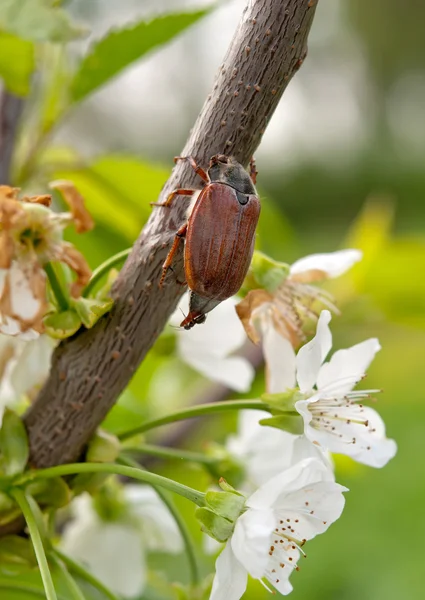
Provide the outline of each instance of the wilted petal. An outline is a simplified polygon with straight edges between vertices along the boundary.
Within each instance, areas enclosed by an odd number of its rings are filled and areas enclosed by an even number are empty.
[[[331,253],[314,254],[305,257],[295,262],[290,269],[290,279],[303,282],[310,282],[321,279],[338,277],[344,273],[362,258],[362,252],[355,249],[347,249]]]
[[[183,550],[183,544],[181,535],[169,510],[162,501],[154,489],[147,486],[139,485],[126,485],[124,489],[124,494],[126,499],[131,507],[132,513],[137,517],[143,542],[146,548],[151,551],[178,553]]]
[[[309,342],[299,349],[296,360],[297,368],[297,379],[300,390],[304,393],[311,391],[317,380],[320,368],[324,360],[332,347],[332,336],[329,327],[329,323],[331,319],[331,313],[327,310],[323,310],[320,315],[317,325],[317,331],[315,337]]]
[[[233,552],[238,560],[246,569],[250,575],[256,578],[260,578],[264,575],[269,558],[268,550],[270,545],[270,538],[274,528],[275,519],[271,510],[262,509],[260,510],[251,509],[242,514],[237,520],[231,542]]]
[[[372,338],[349,348],[337,351],[331,358],[329,362],[323,364],[319,372],[317,380],[317,387],[324,393],[329,386],[330,390],[330,394],[343,394],[351,390],[360,380],[365,373],[377,352],[381,349],[379,342],[376,338]]]
[[[266,364],[267,388],[267,393],[275,393],[284,392],[286,389],[295,387],[296,379],[295,375],[296,367],[296,356],[291,343],[288,339],[281,336],[270,322],[263,332],[263,350]]]
[[[272,310],[273,302],[273,296],[265,290],[259,289],[249,291],[245,298],[236,305],[236,311],[238,316],[241,321],[247,335],[253,343],[259,343],[261,337],[260,335],[262,318],[260,314],[270,306]]]
[[[231,546],[230,540],[216,560],[216,572],[213,583],[211,594],[209,600],[239,600],[245,592],[247,585],[247,571],[237,559],[233,553]]]
[[[72,245],[64,242],[61,247],[60,257],[56,257],[69,266],[75,273],[77,277],[71,287],[71,295],[76,298],[76,297],[80,296],[81,292],[90,280],[91,272],[89,265],[83,255]]]
[[[49,187],[60,192],[63,198],[70,208],[77,233],[81,233],[89,231],[94,228],[94,221],[85,206],[83,197],[78,191],[72,181],[62,180],[57,180],[50,183]]]

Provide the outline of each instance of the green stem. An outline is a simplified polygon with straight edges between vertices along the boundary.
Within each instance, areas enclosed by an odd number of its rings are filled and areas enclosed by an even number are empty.
[[[130,248],[120,252],[113,256],[108,259],[93,271],[90,281],[84,289],[82,293],[82,297],[88,297],[90,293],[102,277],[112,268],[126,259],[129,255],[132,249]]]
[[[123,447],[123,452],[128,453],[133,453],[142,454],[175,460],[185,460],[198,463],[210,465],[218,462],[215,457],[205,456],[204,454],[200,453],[177,449],[166,447],[162,447],[149,444],[140,444],[136,447]]]
[[[65,564],[68,570],[73,572],[79,577],[88,583],[93,587],[106,596],[110,600],[119,600],[119,598],[112,592],[101,582],[95,577],[76,562],[67,556],[57,549],[55,549],[54,552],[59,559]]]
[[[205,505],[204,498],[205,494],[168,478],[151,472],[144,471],[139,468],[125,466],[114,463],[71,463],[38,470],[30,471],[18,476],[14,483],[18,486],[34,480],[72,475],[80,473],[105,473],[125,476],[150,484],[156,485],[178,494],[186,498],[201,507]]]
[[[49,557],[53,562],[62,576],[67,585],[70,592],[71,598],[74,600],[85,600],[85,597],[77,583],[71,575],[63,561],[59,557],[52,552]]]
[[[203,415],[238,409],[245,409],[268,410],[267,405],[258,400],[231,400],[221,402],[209,403],[187,408],[154,420],[148,421],[134,428],[118,434],[118,438],[122,441],[139,434],[163,425],[170,424],[183,419],[197,417]]]
[[[11,495],[13,496],[20,508],[23,514],[27,524],[34,549],[41,575],[47,600],[57,600],[57,598],[50,571],[41,537],[33,511],[30,503],[32,499],[31,497],[26,495],[24,491],[18,488],[16,488],[11,491]]]
[[[41,598],[45,600],[46,596],[45,592],[33,585],[29,584],[10,580],[6,580],[0,579],[0,590],[12,591],[19,592]],[[58,595],[58,600],[68,600],[60,595]]]
[[[174,503],[167,493],[156,486],[152,486],[167,508],[174,519],[183,539],[188,559],[191,576],[191,582],[193,586],[197,586],[200,581],[200,576],[199,569],[196,557],[196,548],[186,524],[182,518]],[[126,465],[140,468],[140,465],[131,459],[120,455],[119,461]]]
[[[69,304],[67,299],[63,291],[53,266],[50,262],[44,265],[44,269],[48,277],[50,285],[57,302],[58,306],[61,311],[65,311],[69,308]]]

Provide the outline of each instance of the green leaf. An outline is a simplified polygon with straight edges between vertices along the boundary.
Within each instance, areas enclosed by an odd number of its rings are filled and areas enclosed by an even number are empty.
[[[68,14],[61,8],[53,5],[52,0],[2,0],[1,4],[0,21],[0,28],[17,35],[25,39],[40,42],[46,41],[57,42],[66,42],[80,36],[83,30],[71,22]]]
[[[156,201],[162,187],[168,176],[168,170],[142,161],[134,157],[118,155],[107,155],[94,162],[89,166],[77,169],[67,169],[55,171],[53,175],[54,179],[64,179],[71,180],[85,199],[85,205],[96,221],[104,224],[110,229],[123,235],[130,242],[134,241],[151,212],[150,202]]]
[[[133,62],[139,59],[154,48],[164,44],[205,15],[210,11],[207,9],[184,13],[175,13],[159,17],[149,22],[142,21],[128,28],[109,32],[109,34],[94,45],[89,53],[83,60],[75,76],[71,89],[71,93],[74,101],[79,101],[104,84]]]
[[[35,65],[34,54],[34,45],[29,41],[24,40],[14,35],[0,32],[0,76],[3,80],[5,86],[8,91],[19,96],[24,96],[28,94],[30,90],[30,86],[31,76],[34,70]]]
[[[6,408],[3,417],[2,426],[0,432],[0,445],[4,460],[4,470],[7,475],[16,475],[24,470],[28,460],[29,452],[27,433],[24,424],[18,415],[10,409]]]

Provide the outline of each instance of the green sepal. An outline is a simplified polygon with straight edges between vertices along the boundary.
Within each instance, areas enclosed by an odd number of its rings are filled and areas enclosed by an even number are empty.
[[[72,493],[69,487],[62,477],[57,477],[56,478],[35,480],[26,487],[27,492],[31,495],[38,504],[42,506],[48,506],[56,508],[61,508],[69,504],[72,498]]]
[[[89,442],[86,457],[86,462],[95,462],[106,463],[114,462],[117,458],[120,452],[121,448],[120,442],[116,436],[99,428]]]
[[[10,409],[6,408],[3,415],[2,425],[0,431],[0,445],[2,453],[2,463],[4,474],[12,476],[23,472],[27,463],[29,455],[29,449],[27,433],[24,424],[18,415]]]
[[[262,419],[258,422],[262,425],[272,427],[289,432],[290,433],[298,435],[302,434],[304,430],[303,420],[301,416],[296,416],[281,414],[268,418]]]
[[[266,290],[273,294],[277,289],[285,280],[289,276],[290,266],[286,263],[276,261],[259,251],[255,251],[252,260],[249,270],[243,285],[243,291],[246,293],[251,290],[261,288]]]
[[[205,496],[205,500],[208,507],[218,515],[228,520],[235,521],[241,513],[242,510],[245,503],[245,497],[237,492],[235,491],[230,492],[226,491],[222,492],[208,491]]]
[[[47,334],[55,339],[62,340],[72,336],[79,330],[82,325],[82,320],[75,310],[67,310],[62,312],[53,313],[47,316],[43,321],[45,328]]]
[[[304,398],[304,397],[299,391],[297,387],[292,389],[288,389],[284,392],[271,394],[267,393],[261,395],[261,400],[270,407],[274,410],[282,412],[294,411],[296,402]]]
[[[24,565],[32,567],[36,567],[37,563],[32,543],[30,539],[21,537],[16,535],[11,535],[0,538],[0,565],[9,564]]]
[[[103,315],[110,311],[113,305],[113,300],[111,299],[101,300],[93,298],[85,298],[81,297],[71,301],[73,307],[84,326],[88,329],[92,328]]]
[[[200,507],[195,510],[195,516],[200,522],[202,531],[218,541],[223,542],[227,541],[233,532],[234,522],[230,521],[222,516],[218,515],[210,509],[205,507]]]

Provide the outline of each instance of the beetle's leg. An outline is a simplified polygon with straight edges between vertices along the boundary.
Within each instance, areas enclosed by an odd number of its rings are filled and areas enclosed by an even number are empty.
[[[188,189],[184,189],[180,188],[175,190],[169,194],[166,201],[161,203],[150,203],[151,206],[155,206],[170,207],[172,202],[176,196],[180,195],[185,196],[191,196],[198,190]]]
[[[256,169],[256,164],[255,159],[253,156],[250,161],[250,176],[254,184],[255,185],[256,185],[256,181],[258,173],[258,172]]]
[[[176,253],[181,240],[186,236],[187,226],[187,222],[178,230],[175,236],[172,246],[167,256],[162,268],[162,274],[159,283],[159,287],[162,287],[168,270],[172,263],[174,256]]]
[[[196,162],[192,156],[178,156],[174,157],[174,162],[176,162],[179,160],[187,160],[194,171],[202,178],[204,182],[209,183],[210,183],[210,179],[208,175],[205,171],[205,170],[198,166]]]

